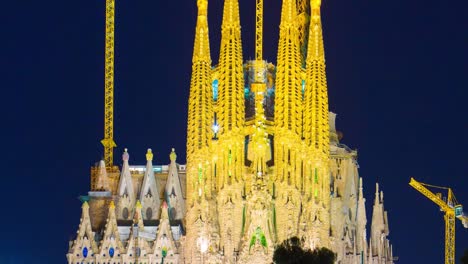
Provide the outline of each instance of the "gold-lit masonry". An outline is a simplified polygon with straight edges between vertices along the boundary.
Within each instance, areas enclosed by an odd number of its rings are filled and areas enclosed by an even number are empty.
[[[170,152],[168,165],[161,156],[149,149],[146,154],[146,166],[131,164],[130,153],[126,148],[122,154],[122,167],[113,166],[113,130],[114,32],[115,0],[106,0],[105,129],[104,144],[104,159],[91,169],[91,188],[87,195],[81,196],[83,201],[82,214],[76,239],[71,240],[67,257],[69,263],[220,263],[271,263],[276,246],[289,238],[299,237],[305,249],[328,247],[337,254],[336,263],[349,264],[359,263],[390,264],[394,263],[387,213],[384,208],[383,195],[377,185],[369,229],[362,180],[358,171],[357,152],[340,143],[341,137],[335,126],[336,114],[329,111],[325,56],[319,0],[282,0],[282,4],[276,65],[264,58],[264,0],[247,0],[246,5],[255,6],[255,43],[250,43],[255,49],[254,60],[243,60],[239,0],[224,0],[220,34],[219,57],[215,63],[211,57],[208,16],[208,0],[193,0],[187,4],[196,4],[198,8],[194,38],[187,126],[187,164],[178,164],[175,149]],[[188,87],[173,87],[180,90]]]
[[[313,0],[310,6],[302,1],[284,0],[282,8],[277,63],[274,82],[275,89],[274,118],[267,115],[268,110],[266,103],[271,92],[271,85],[268,80],[272,66],[263,59],[263,0],[256,0],[255,60],[244,63],[242,56],[242,47],[239,14],[239,4],[237,0],[226,0],[224,5],[219,63],[212,68],[210,57],[207,16],[207,0],[198,0],[198,15],[196,28],[190,92],[187,146],[187,222],[212,217],[203,213],[206,206],[222,215],[231,216],[218,218],[220,235],[223,239],[224,253],[229,256],[234,253],[245,238],[259,232],[265,235],[265,245],[271,245],[287,238],[291,232],[305,236],[325,246],[329,245],[330,218],[327,212],[330,207],[330,131],[324,50],[320,12],[320,1]],[[276,203],[271,197],[277,195],[288,196],[297,201],[303,199],[309,201],[303,205],[304,210],[320,215],[321,224],[308,230],[301,230],[293,224],[288,231],[273,226],[268,217],[272,212],[269,204]],[[291,216],[296,219],[300,217],[299,207],[289,213],[282,203],[275,206],[274,222],[286,224]],[[255,214],[253,207],[262,207],[266,218],[247,223],[234,215]],[[187,229],[187,245],[195,244],[201,233],[206,234],[209,227]],[[246,99],[252,97],[253,116],[246,112]],[[303,64],[303,46],[307,44],[307,58]],[[226,199],[230,201],[232,208],[222,205]],[[195,256],[196,252],[187,249],[186,254]],[[306,24],[310,16],[310,27]],[[304,35],[305,27],[310,30]],[[214,81],[218,85],[213,88]]]

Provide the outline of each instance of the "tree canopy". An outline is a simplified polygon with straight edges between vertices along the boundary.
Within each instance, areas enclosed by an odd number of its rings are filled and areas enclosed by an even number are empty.
[[[468,264],[468,250],[467,248],[464,252],[464,254],[461,259],[461,263],[464,264]]]
[[[309,249],[304,249],[302,241],[297,237],[293,237],[284,241],[280,245],[276,247],[273,257],[273,262],[277,264],[333,264],[336,259],[336,254],[327,248],[323,247],[314,249],[313,251]]]

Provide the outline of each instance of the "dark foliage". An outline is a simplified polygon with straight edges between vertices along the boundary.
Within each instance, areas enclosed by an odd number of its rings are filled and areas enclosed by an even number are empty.
[[[273,262],[277,264],[333,264],[336,258],[335,253],[328,249],[323,247],[323,248],[312,250],[308,249],[304,250],[302,241],[298,237],[293,237],[289,239],[282,242],[275,250],[273,257]]]
[[[468,264],[468,249],[466,249],[463,256],[462,255],[461,262],[463,264]]]

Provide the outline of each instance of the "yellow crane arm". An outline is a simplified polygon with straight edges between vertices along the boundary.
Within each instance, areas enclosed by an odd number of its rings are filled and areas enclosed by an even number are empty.
[[[451,188],[435,186],[430,185],[418,182],[413,178],[411,178],[409,185],[418,191],[438,205],[445,213],[444,219],[445,221],[445,264],[455,264],[455,229],[456,225],[455,222],[457,218],[462,222],[465,228],[468,228],[468,217],[463,214],[463,209],[462,205],[458,203],[451,189]],[[447,202],[442,199],[441,195],[435,194],[425,187],[426,186],[433,187],[437,188],[446,189],[448,193],[447,196]]]
[[[453,210],[442,198],[435,194],[425,187],[419,182],[417,181],[413,178],[411,178],[409,185],[431,200],[439,206],[444,212],[449,212],[447,211]]]
[[[468,228],[468,216],[467,216],[462,213],[461,215],[457,215],[456,217],[461,221],[464,227],[464,228]]]

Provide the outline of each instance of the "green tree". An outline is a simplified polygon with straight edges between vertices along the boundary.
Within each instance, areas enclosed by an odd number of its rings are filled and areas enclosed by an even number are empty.
[[[462,258],[461,259],[461,263],[464,264],[468,264],[468,249],[466,249]]]
[[[273,257],[273,262],[277,264],[333,264],[336,259],[336,254],[330,250],[323,247],[319,249],[311,250],[309,249],[305,250],[303,246],[303,242],[297,237],[293,237],[289,239],[284,241],[280,245],[276,247]]]

